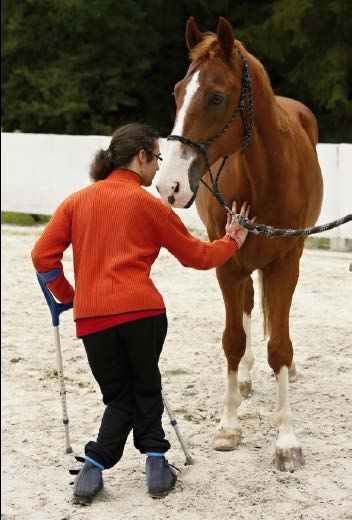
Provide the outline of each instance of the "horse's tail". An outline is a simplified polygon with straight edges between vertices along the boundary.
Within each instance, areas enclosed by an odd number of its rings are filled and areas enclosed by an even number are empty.
[[[268,286],[266,282],[266,278],[262,275],[262,271],[258,270],[260,287],[261,291],[261,303],[263,315],[263,319],[264,337],[269,337],[271,330],[271,318],[269,310],[269,290]]]

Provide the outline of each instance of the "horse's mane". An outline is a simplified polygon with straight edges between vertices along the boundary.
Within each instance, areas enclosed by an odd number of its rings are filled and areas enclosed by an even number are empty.
[[[253,74],[256,78],[257,82],[261,87],[261,91],[266,99],[271,98],[275,99],[275,97],[270,81],[269,77],[263,65],[257,58],[247,51],[241,41],[235,39],[234,46],[246,56],[252,76]],[[219,48],[217,37],[214,33],[204,33],[204,39],[193,48],[190,52],[190,58],[193,63],[197,62],[201,62],[212,56]],[[288,116],[286,112],[275,102],[273,106],[275,113],[276,122],[281,130],[287,131],[289,127]],[[238,53],[233,54],[232,62],[234,67],[239,67],[241,64]]]
[[[204,38],[201,42],[194,46],[190,53],[190,57],[193,62],[203,59],[207,57],[210,51],[215,50],[217,43],[217,36],[212,33],[204,33]]]

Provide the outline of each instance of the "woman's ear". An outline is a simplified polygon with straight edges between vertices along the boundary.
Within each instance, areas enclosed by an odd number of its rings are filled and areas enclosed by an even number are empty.
[[[145,150],[141,149],[138,153],[138,157],[139,161],[141,164],[145,162],[146,158],[146,154]]]

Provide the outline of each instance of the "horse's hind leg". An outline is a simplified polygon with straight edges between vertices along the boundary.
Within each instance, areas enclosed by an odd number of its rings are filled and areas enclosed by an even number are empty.
[[[251,347],[251,314],[254,304],[254,295],[253,282],[251,277],[248,277],[244,289],[244,303],[243,322],[243,326],[246,336],[246,350],[239,364],[238,371],[238,380],[240,392],[243,398],[249,398],[252,394],[252,382],[250,374],[250,371],[254,363],[254,358]]]
[[[289,382],[295,382],[297,379],[297,374],[295,364],[293,359],[289,368]]]
[[[268,343],[268,361],[276,376],[277,384],[277,403],[275,419],[279,432],[276,444],[276,465],[279,470],[292,472],[304,464],[304,460],[300,444],[293,430],[293,416],[289,399],[289,369],[292,365],[293,349],[289,334],[289,314],[292,298],[299,275],[299,260],[301,252],[293,249],[286,257],[275,262],[262,273],[263,308],[270,334],[270,339]]]

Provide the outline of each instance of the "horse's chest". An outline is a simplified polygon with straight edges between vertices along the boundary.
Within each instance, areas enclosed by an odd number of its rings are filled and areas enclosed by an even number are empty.
[[[277,257],[285,253],[283,250],[278,251],[278,243],[263,236],[255,236],[250,234],[247,238],[241,249],[234,254],[233,258],[233,262],[236,272],[249,274],[258,269],[263,270],[273,263]],[[283,243],[283,248],[286,250],[290,243],[287,241]]]

